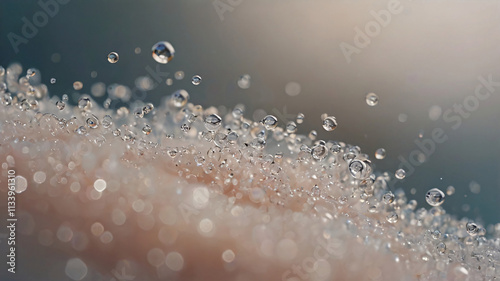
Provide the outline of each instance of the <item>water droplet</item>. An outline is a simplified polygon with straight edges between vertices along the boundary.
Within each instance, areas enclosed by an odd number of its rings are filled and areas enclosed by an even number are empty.
[[[297,130],[297,124],[295,122],[291,121],[289,121],[286,126],[286,131],[291,134],[291,133],[295,133]]]
[[[0,67],[0,77],[5,75],[5,68],[1,66]]]
[[[342,147],[339,143],[335,142],[334,142],[330,148],[330,151],[334,154],[340,153],[342,151]]]
[[[473,222],[468,222],[466,225],[466,229],[467,233],[471,236],[475,236],[477,235],[479,231],[479,227]]]
[[[265,148],[266,143],[265,139],[261,138],[254,138],[249,145],[255,149],[261,150]]]
[[[176,80],[181,80],[185,77],[185,73],[182,71],[178,71],[174,73],[174,76]]]
[[[201,83],[202,79],[202,77],[198,75],[195,75],[193,76],[191,81],[193,85],[199,85]]]
[[[3,106],[8,106],[12,104],[12,98],[10,94],[6,93],[2,93],[1,96],[1,102]]]
[[[251,81],[251,76],[247,74],[244,74],[239,78],[237,82],[238,86],[242,89],[248,89],[250,87]]]
[[[67,94],[63,94],[62,98],[62,102],[63,101],[67,102],[69,99],[68,95]]]
[[[370,106],[376,106],[378,103],[378,99],[379,99],[377,95],[374,93],[368,93],[366,96],[366,103]]]
[[[88,272],[88,270],[87,266],[81,259],[77,258],[73,258],[68,260],[66,264],[65,271],[66,275],[71,279],[77,281],[84,279]]]
[[[385,204],[389,204],[393,203],[395,199],[395,195],[391,192],[389,191],[388,193],[384,194],[382,199]]]
[[[57,100],[56,105],[59,110],[63,110],[64,109],[66,105],[64,101],[58,101]]]
[[[397,222],[399,218],[397,214],[394,212],[391,213],[386,216],[386,219],[388,222],[393,224]]]
[[[365,179],[369,177],[372,172],[371,164],[371,160],[364,158],[360,157],[358,158],[354,158],[349,164],[349,170],[352,176],[357,179]]]
[[[188,92],[182,89],[173,93],[171,98],[172,98],[173,105],[178,108],[184,107],[187,103],[189,99],[189,95]]]
[[[235,258],[235,254],[234,253],[232,250],[228,249],[222,253],[222,258],[224,262],[229,263],[233,262]]]
[[[83,87],[83,83],[79,81],[75,81],[73,84],[73,88],[76,90],[81,90]]]
[[[36,75],[36,70],[32,68],[31,68],[27,70],[27,77],[32,77]]]
[[[157,43],[152,47],[152,56],[156,62],[164,64],[166,64],[173,59],[175,51],[172,45],[168,42],[164,41],[161,41]]]
[[[304,120],[305,116],[303,113],[298,113],[297,118],[296,116],[296,120],[297,124],[302,124]]]
[[[204,122],[205,128],[210,131],[216,131],[221,127],[221,123],[222,121],[221,117],[216,114],[212,114],[207,116],[206,115]]]
[[[406,175],[406,173],[404,169],[398,169],[395,173],[395,177],[398,179],[404,179]]]
[[[104,128],[108,128],[112,126],[113,123],[112,118],[110,115],[105,115],[103,118],[101,123]]]
[[[76,133],[80,134],[78,135],[83,135],[87,133],[87,131],[85,127],[84,126],[80,126],[76,129]]]
[[[321,145],[316,145],[311,149],[311,153],[312,157],[316,160],[321,160],[325,158],[328,154],[328,150],[325,145],[319,144]]]
[[[327,131],[331,131],[335,130],[337,126],[337,122],[335,117],[331,116],[327,116],[323,121],[323,128]]]
[[[165,85],[171,86],[173,83],[173,79],[169,78],[167,78],[165,82],[167,84]]]
[[[117,137],[121,135],[121,130],[117,128],[118,129],[113,130],[113,136]]]
[[[455,192],[455,188],[452,186],[448,186],[446,190],[446,194],[449,195],[453,195]]]
[[[89,128],[94,129],[98,128],[99,124],[99,120],[98,119],[95,115],[91,115],[90,117],[86,119],[86,123]]]
[[[310,140],[314,140],[313,141],[316,139],[317,135],[317,131],[315,130],[311,130],[308,136]]]
[[[143,108],[139,107],[138,109],[137,107],[134,111],[134,116],[137,118],[143,118],[144,116],[144,112]]]
[[[78,107],[83,110],[87,110],[91,108],[91,102],[89,98],[85,97],[81,97],[78,102]]]
[[[107,59],[108,57],[108,62],[109,62],[113,64],[117,62],[118,62],[119,58],[119,57],[118,53],[114,52],[112,52],[108,54]]]
[[[375,157],[376,159],[380,159],[380,160],[385,158],[386,154],[386,152],[384,148],[380,148],[378,149],[377,149],[375,153]]]
[[[51,84],[55,84],[56,82],[56,78],[51,78],[50,81]]]
[[[440,242],[436,247],[437,250],[440,255],[441,253],[441,255],[445,253],[446,249],[446,245],[442,242]]]
[[[439,230],[435,230],[431,232],[431,236],[432,238],[437,240],[438,239],[441,237],[441,232]]]
[[[145,115],[150,113],[153,109],[154,111],[154,105],[152,103],[148,103],[143,107],[143,111]]]
[[[152,128],[150,127],[151,126],[146,124],[142,129],[142,131],[145,135],[149,135],[152,131]]]
[[[429,205],[433,206],[437,206],[441,205],[444,201],[445,195],[442,191],[436,188],[433,188],[426,193],[426,201]]]
[[[261,121],[261,122],[267,130],[271,130],[277,127],[278,121],[278,120],[275,116],[271,115],[266,115]]]

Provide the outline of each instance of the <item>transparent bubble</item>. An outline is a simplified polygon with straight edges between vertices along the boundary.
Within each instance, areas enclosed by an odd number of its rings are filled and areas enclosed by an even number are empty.
[[[356,179],[364,179],[368,178],[371,174],[372,172],[371,161],[365,158],[361,157],[357,158],[354,158],[349,164],[349,170],[352,176]]]
[[[265,148],[266,143],[265,139],[261,138],[254,138],[249,145],[255,149],[261,150]]]
[[[63,101],[67,102],[69,99],[67,94],[63,94],[62,98],[62,102]]]
[[[51,78],[50,81],[51,84],[55,84],[56,82],[56,78]]]
[[[2,93],[1,96],[1,104],[4,106],[10,106],[12,103],[12,98],[10,94],[6,93]]]
[[[297,124],[295,122],[291,121],[289,121],[286,126],[286,131],[291,134],[291,133],[295,133],[297,130]]]
[[[27,77],[32,77],[36,75],[36,70],[33,68],[31,68],[27,70]]]
[[[404,179],[406,175],[406,173],[404,169],[398,169],[395,173],[395,177],[398,179]]]
[[[324,118],[323,123],[323,128],[327,131],[331,131],[335,130],[337,126],[337,122],[335,117],[331,116],[327,116],[329,117]]]
[[[189,99],[189,95],[188,92],[182,89],[173,93],[171,98],[172,98],[173,105],[178,108],[184,107],[187,103]]]
[[[75,81],[73,84],[73,88],[76,90],[81,90],[83,87],[83,83],[79,81]]]
[[[185,77],[185,73],[182,71],[178,71],[174,73],[174,76],[176,80],[181,80]]]
[[[113,130],[113,136],[117,137],[121,135],[121,130],[117,128],[118,129]]]
[[[247,74],[244,74],[239,78],[237,82],[238,86],[242,89],[248,89],[250,87],[251,81],[251,76]]]
[[[0,66],[0,77],[5,75],[5,68],[2,66]]]
[[[384,148],[380,148],[376,150],[375,154],[375,158],[380,160],[385,158],[386,154],[386,152]]]
[[[80,135],[83,135],[87,133],[87,129],[83,126],[81,126],[76,129],[76,133]]]
[[[118,53],[114,52],[112,52],[108,54],[107,59],[108,57],[108,62],[109,62],[113,64],[117,62],[118,62],[119,58],[119,57]]]
[[[395,198],[395,195],[391,192],[389,191],[388,193],[384,194],[382,198],[384,203],[386,204],[390,204],[394,202]]]
[[[473,222],[468,222],[466,225],[466,229],[467,233],[471,236],[476,236],[478,233],[480,228]]]
[[[110,115],[105,115],[103,118],[101,123],[104,128],[108,128],[112,126],[113,123],[112,118]]]
[[[455,192],[455,188],[452,186],[448,186],[446,190],[446,194],[449,195],[453,195]]]
[[[240,106],[236,106],[233,110],[232,113],[233,117],[238,120],[242,118],[244,113],[244,107]]]
[[[311,154],[314,160],[321,160],[325,158],[328,154],[328,150],[325,145],[320,144],[315,146],[311,149]]]
[[[195,75],[193,76],[191,81],[193,85],[199,85],[201,83],[202,79],[202,77],[198,75]]]
[[[426,193],[426,201],[429,205],[433,206],[437,206],[441,205],[444,201],[445,197],[445,194],[440,190],[436,188],[433,188]]]
[[[99,126],[99,122],[98,118],[94,115],[91,115],[90,117],[86,119],[86,123],[89,128],[94,129],[98,128]]]
[[[78,107],[83,110],[87,110],[91,108],[91,102],[89,98],[85,97],[81,97],[78,102]]]
[[[267,130],[271,130],[277,127],[278,121],[278,120],[275,116],[271,115],[266,115],[261,121],[261,122]]]
[[[140,118],[139,119],[144,117],[144,112],[143,108],[139,107],[135,109],[134,111],[134,115],[136,118]]]
[[[304,120],[305,116],[303,113],[298,113],[297,118],[296,116],[296,120],[297,124],[302,124]]]
[[[399,218],[397,214],[394,212],[391,213],[386,216],[386,220],[390,223],[394,223],[393,224],[397,222]]]
[[[366,96],[366,103],[370,106],[376,106],[378,103],[378,99],[379,99],[377,95],[374,93],[368,93]]]
[[[441,236],[441,232],[439,230],[435,230],[431,232],[431,237],[434,239],[439,239]]]
[[[330,148],[330,150],[333,154],[337,154],[341,152],[342,151],[342,147],[339,143],[335,142],[334,142]]]
[[[308,136],[309,138],[310,139],[314,141],[317,137],[317,131],[315,130],[311,130]]]
[[[142,129],[142,131],[145,135],[149,135],[152,131],[152,128],[150,127],[151,126],[146,124]]]
[[[437,250],[439,254],[444,254],[446,250],[446,245],[442,242],[440,242],[436,247]]]
[[[63,110],[64,109],[66,105],[64,101],[58,101],[57,100],[56,105],[59,110]]]
[[[221,117],[216,114],[213,114],[206,116],[204,122],[205,128],[210,131],[217,131],[221,126],[222,121]]]
[[[0,93],[2,93],[6,92],[8,88],[6,83],[2,82],[0,82]]]
[[[172,60],[174,56],[175,51],[172,45],[168,42],[164,41],[161,41],[157,43],[152,47],[152,56],[156,62],[164,64],[166,64]]]
[[[165,82],[167,84],[165,85],[171,86],[173,83],[173,79],[169,78],[167,78]]]
[[[143,111],[145,115],[149,113],[153,110],[154,110],[154,105],[152,103],[148,103],[143,107]]]

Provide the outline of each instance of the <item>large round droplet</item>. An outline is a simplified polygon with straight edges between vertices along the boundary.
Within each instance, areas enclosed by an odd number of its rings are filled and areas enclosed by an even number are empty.
[[[466,225],[466,229],[467,233],[471,236],[475,236],[477,235],[479,231],[479,227],[473,222],[468,222]]]
[[[200,84],[202,80],[202,77],[199,75],[194,75],[192,78],[191,83],[192,81],[192,84],[196,86]]]
[[[378,99],[379,99],[377,95],[374,93],[368,93],[366,96],[366,103],[370,106],[376,106],[378,103]]]
[[[325,158],[328,154],[328,150],[325,145],[320,145],[322,144],[314,146],[311,150],[311,153],[312,157],[316,160],[321,160]]]
[[[365,158],[360,157],[352,160],[349,164],[349,170],[352,176],[357,179],[365,179],[369,177],[372,172],[371,163],[371,161]]]
[[[172,94],[172,101],[174,106],[178,108],[184,107],[187,103],[189,99],[189,96],[188,92],[182,89],[177,91]]]
[[[152,47],[152,57],[159,63],[166,64],[170,61],[171,61],[174,56],[175,51],[172,45],[168,42],[164,41],[161,41],[157,43]]]
[[[337,122],[335,117],[331,116],[327,116],[329,117],[324,118],[323,123],[323,128],[327,131],[331,131],[335,130],[337,126]]]
[[[220,128],[222,120],[221,117],[216,114],[213,114],[206,116],[204,122],[205,128],[210,131],[216,131]]]
[[[398,169],[395,173],[395,177],[398,179],[404,179],[406,175],[406,171],[403,169]]]
[[[241,76],[237,82],[238,86],[242,89],[248,89],[250,87],[251,81],[251,76],[247,74],[245,74]]]
[[[108,57],[108,62],[113,63],[113,64],[117,62],[118,62],[119,58],[119,57],[118,53],[114,52],[110,52],[112,53],[109,53],[107,59]]]
[[[271,115],[268,115],[264,117],[261,122],[267,130],[271,130],[275,128],[276,128],[277,124],[278,124],[278,120],[275,116]]]
[[[441,205],[444,201],[445,195],[442,191],[436,188],[433,188],[426,193],[426,200],[429,205],[433,206],[437,206]]]
[[[380,148],[376,150],[375,154],[375,158],[380,160],[385,158],[386,154],[386,150],[384,148]]]

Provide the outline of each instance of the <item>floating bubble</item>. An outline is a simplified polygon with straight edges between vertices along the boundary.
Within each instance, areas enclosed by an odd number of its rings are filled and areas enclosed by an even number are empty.
[[[151,126],[146,124],[142,129],[142,131],[145,135],[149,135],[152,131],[152,130]]]
[[[365,158],[360,157],[358,158],[354,158],[349,164],[349,170],[352,176],[356,179],[365,179],[369,177],[372,172],[371,163],[371,161]]]
[[[455,188],[452,186],[448,186],[446,190],[446,194],[449,195],[453,195],[455,192]]]
[[[99,122],[98,118],[94,115],[91,115],[90,117],[86,119],[86,123],[89,128],[94,129],[98,128],[99,126]]]
[[[388,222],[393,224],[397,222],[399,218],[397,214],[394,212],[391,213],[386,216],[386,219]]]
[[[66,105],[64,101],[57,101],[56,103],[56,107],[60,110],[64,110],[64,109]]]
[[[51,84],[55,84],[56,82],[56,78],[51,78],[50,81]]]
[[[178,71],[174,73],[174,76],[176,80],[181,80],[185,77],[185,73],[182,71]]]
[[[107,129],[107,128],[111,127],[113,123],[112,118],[110,115],[105,115],[103,118],[101,123],[103,127]]]
[[[173,105],[178,108],[184,107],[187,103],[189,99],[189,95],[188,92],[182,89],[173,93],[172,96]]]
[[[271,130],[277,127],[278,121],[278,120],[275,116],[271,115],[266,115],[261,121],[261,122],[267,130]]]
[[[119,58],[119,57],[118,53],[114,52],[110,52],[112,53],[109,53],[107,57],[108,61],[109,62],[113,64],[117,62],[118,62]]]
[[[479,231],[479,227],[473,222],[468,222],[466,225],[466,229],[467,233],[471,236],[475,236],[477,235]]]
[[[395,177],[398,179],[404,179],[406,175],[406,171],[403,169],[398,169],[395,173]]]
[[[295,133],[297,130],[297,124],[295,122],[291,121],[289,121],[286,126],[286,131],[291,134],[291,133]]]
[[[444,201],[445,197],[445,194],[440,190],[436,188],[433,188],[426,193],[426,201],[429,205],[433,206],[437,206],[441,205]]]
[[[308,136],[309,138],[310,139],[314,141],[317,137],[317,131],[315,130],[311,130]]]
[[[78,281],[84,279],[88,272],[88,270],[87,266],[81,259],[77,258],[73,258],[68,260],[66,264],[65,271],[66,275],[73,280]]]
[[[175,51],[172,45],[168,42],[164,41],[161,41],[157,43],[152,47],[152,56],[156,62],[164,64],[166,64],[172,60],[174,56]]]
[[[143,111],[145,115],[150,113],[153,109],[154,111],[154,105],[152,103],[148,103],[143,107]]]
[[[297,124],[302,124],[304,120],[305,116],[303,113],[298,113],[297,118],[296,116],[296,120]]]
[[[325,158],[328,154],[328,150],[325,145],[320,144],[315,146],[311,149],[311,154],[314,160],[321,160]]]
[[[331,131],[335,130],[337,126],[337,122],[335,117],[331,116],[327,116],[329,117],[324,118],[323,123],[323,128],[327,131]]]
[[[251,83],[251,79],[250,75],[246,74],[244,74],[239,78],[237,82],[238,86],[242,89],[247,89],[249,88]]]
[[[390,204],[394,202],[395,198],[395,195],[391,192],[389,191],[388,193],[384,194],[382,198],[384,203],[386,204]]]
[[[32,77],[36,75],[36,70],[33,68],[31,68],[27,70],[27,77]]]
[[[376,106],[378,103],[379,98],[378,97],[375,93],[368,93],[366,96],[366,103],[370,106]]]
[[[445,253],[446,249],[446,245],[442,242],[440,242],[436,247],[437,250],[440,255],[441,253],[441,255]]]
[[[89,98],[85,97],[81,97],[78,102],[78,107],[83,110],[87,110],[91,108],[91,102]]]
[[[73,88],[76,90],[81,90],[83,87],[83,83],[79,81],[75,81],[73,84]]]
[[[202,80],[201,76],[197,75],[195,75],[193,76],[191,81],[193,85],[198,85],[200,84]]]
[[[386,154],[386,152],[384,148],[380,148],[376,150],[375,154],[375,158],[380,160],[385,158]]]
[[[221,117],[216,114],[211,114],[207,116],[206,115],[204,122],[205,128],[210,131],[216,131],[221,127],[221,123],[222,121]]]

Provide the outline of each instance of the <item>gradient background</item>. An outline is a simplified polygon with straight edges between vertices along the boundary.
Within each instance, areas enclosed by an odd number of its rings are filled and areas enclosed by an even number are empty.
[[[374,151],[381,146],[388,150],[385,160],[373,160],[376,170],[394,172],[400,163],[398,156],[406,157],[418,147],[414,143],[420,131],[428,138],[434,128],[442,128],[449,139],[444,143],[437,145],[435,152],[409,176],[394,186],[403,188],[411,199],[417,199],[419,206],[425,206],[424,193],[435,186],[444,191],[449,184],[456,188],[456,194],[447,197],[443,207],[450,213],[475,219],[481,217],[487,224],[500,222],[497,203],[500,199],[500,87],[455,130],[441,118],[435,122],[428,117],[431,106],[440,106],[443,112],[473,94],[479,77],[492,75],[494,81],[500,81],[500,1],[419,1],[401,0],[402,12],[391,17],[391,21],[348,63],[339,46],[343,42],[353,44],[356,26],[364,30],[366,24],[374,20],[370,12],[386,9],[389,1],[333,0],[219,0],[232,8],[219,16],[212,0],[132,1],[73,0],[59,7],[59,12],[15,53],[6,35],[12,32],[22,36],[23,16],[33,23],[33,15],[42,9],[36,1],[0,0],[0,66],[19,61],[25,68],[34,67],[42,70],[42,78],[53,95],[72,94],[72,83],[77,80],[84,82],[82,93],[89,93],[94,82],[119,83],[133,88],[135,77],[148,75],[146,67],[156,68],[157,63],[151,58],[150,49],[154,43],[164,40],[171,42],[176,50],[174,61],[159,67],[173,78],[174,71],[183,70],[187,76],[170,87],[163,83],[147,93],[145,100],[154,102],[182,87],[190,93],[192,102],[205,106],[246,104],[248,118],[259,108],[273,115],[278,110],[281,125],[293,116],[302,111],[307,117],[299,132],[306,134],[312,129],[319,131],[318,139],[332,139],[358,145],[373,158]],[[340,124],[334,132],[325,132],[321,127],[320,115],[325,112],[335,116]],[[238,77],[246,72],[252,76],[252,86],[246,90],[239,89],[236,84]],[[302,90],[298,96],[290,96],[285,93],[285,85],[292,81],[300,83]],[[372,91],[379,95],[379,105],[370,108],[365,102],[365,94]],[[115,64],[108,63],[106,57],[111,50],[119,53],[120,61]],[[189,82],[194,73],[203,76],[203,83],[196,87]],[[473,180],[482,186],[479,194],[472,193],[468,187]],[[61,55],[61,62],[55,63],[50,59],[55,52]],[[397,121],[400,114],[408,115],[407,122]],[[55,86],[48,83],[51,77],[58,78]],[[470,204],[470,211],[463,211],[463,203]],[[137,46],[143,50],[139,56],[133,52]],[[98,71],[96,79],[90,76],[91,71]],[[417,190],[415,195],[410,194],[411,187]]]

